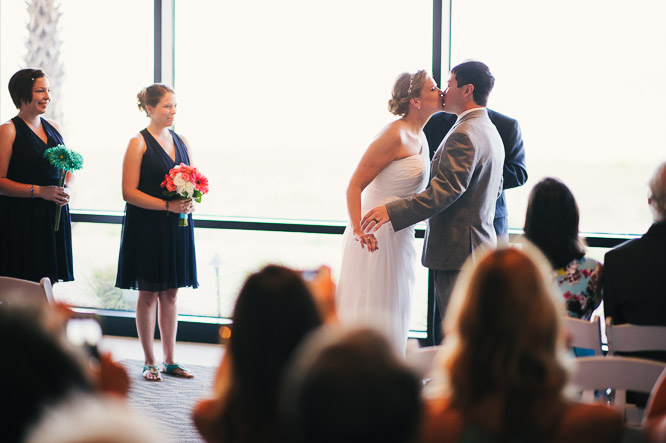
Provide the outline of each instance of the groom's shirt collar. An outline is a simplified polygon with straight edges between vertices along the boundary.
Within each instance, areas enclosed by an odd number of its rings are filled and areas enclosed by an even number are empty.
[[[464,116],[471,112],[481,109],[484,109],[484,107],[477,107],[475,108],[469,109],[465,111],[458,115],[457,120],[458,121]]]

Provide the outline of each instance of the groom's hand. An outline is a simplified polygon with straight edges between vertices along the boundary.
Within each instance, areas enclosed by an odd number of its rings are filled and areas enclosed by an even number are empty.
[[[361,221],[361,227],[364,232],[375,232],[384,224],[389,221],[390,221],[388,212],[385,205],[375,207],[375,208],[365,214]]]

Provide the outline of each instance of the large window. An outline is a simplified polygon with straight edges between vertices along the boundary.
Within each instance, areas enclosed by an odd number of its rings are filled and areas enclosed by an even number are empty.
[[[364,150],[381,128],[394,118],[386,108],[393,82],[399,73],[432,67],[432,1],[365,0],[361,1],[314,2],[309,0],[222,2],[216,0],[178,1],[176,7],[175,86],[178,96],[180,114],[176,117],[176,130],[186,135],[192,146],[195,162],[209,174],[212,191],[199,211],[206,214],[297,219],[346,220],[345,190],[349,179]]]
[[[662,24],[666,11],[666,2],[642,0],[631,3],[602,0],[573,0],[536,2],[529,0],[453,0],[451,39],[452,65],[471,57],[486,62],[496,76],[496,86],[490,98],[489,107],[519,120],[525,140],[529,178],[527,185],[507,192],[510,227],[523,227],[527,197],[532,186],[545,176],[557,176],[572,189],[581,210],[581,230],[591,232],[644,233],[652,221],[647,202],[647,181],[659,162],[666,160],[666,147],[662,127],[665,120],[666,84],[663,80],[666,63],[662,42],[666,42],[666,29]]]
[[[154,4],[173,5],[163,17],[163,46],[170,55],[160,62],[166,79],[173,77],[179,103],[175,129],[190,141],[194,163],[210,178],[211,190],[195,213],[201,218],[252,219],[341,224],[346,221],[345,188],[365,148],[381,128],[394,118],[386,109],[392,83],[400,72],[432,68],[433,38],[433,0],[378,0],[323,2],[300,0],[239,2],[166,0],[118,0],[114,2],[57,1],[62,76],[52,86],[59,91],[60,121],[68,146],[84,154],[85,166],[78,174],[72,208],[93,213],[99,210],[122,211],[121,180],[122,159],[128,140],[149,122],[136,106],[136,92],[154,81]],[[528,192],[543,176],[557,176],[571,187],[581,208],[581,229],[588,232],[643,233],[651,221],[646,202],[646,182],[656,164],[666,158],[660,127],[664,119],[666,57],[657,45],[666,39],[660,20],[666,12],[662,2],[639,0],[628,9],[625,2],[607,1],[453,0],[444,2],[444,67],[471,58],[487,62],[497,79],[489,107],[518,119],[524,134],[530,179],[525,186],[507,192],[511,228],[522,228]],[[244,276],[270,261],[305,269],[326,262],[337,275],[342,239],[335,235],[225,230],[196,228],[200,289],[181,291],[179,312],[193,315],[228,316]],[[120,236],[119,225],[74,223],[75,282],[56,285],[56,296],[78,305],[132,310],[136,293],[113,289]],[[10,75],[25,65],[28,13],[24,1],[0,2],[0,117],[4,122],[16,114],[6,89]],[[412,330],[425,330],[427,271],[419,266],[418,285],[413,305]],[[591,254],[602,259],[602,248]]]
[[[392,85],[398,73],[432,67],[432,1],[362,1],[314,2],[307,0],[240,2],[199,1],[194,3],[177,0],[175,7],[175,86],[179,103],[175,126],[190,142],[195,163],[209,176],[211,191],[197,212],[222,216],[346,221],[346,185],[364,150],[381,128],[395,118],[386,109]],[[226,272],[244,275],[270,259],[295,267],[329,264],[337,274],[341,250],[341,236],[304,242],[297,235],[253,234],[243,236],[240,245],[236,234],[215,234],[215,247],[197,263],[211,262],[214,252],[224,259]],[[420,269],[418,294],[414,302],[412,329],[424,330],[426,319],[427,273]],[[198,272],[213,274],[203,265]],[[198,232],[197,249],[203,238]]]
[[[211,191],[197,211],[199,216],[328,221],[339,224],[346,220],[345,190],[350,176],[366,147],[380,129],[394,118],[386,109],[391,87],[398,73],[432,67],[432,0],[343,2],[325,3],[304,0],[244,2],[190,1],[175,1],[175,26],[163,34],[166,49],[175,35],[173,74],[179,103],[175,129],[191,143],[194,162],[210,179]],[[153,1],[89,2],[58,0],[63,80],[52,87],[59,88],[66,144],[84,155],[86,165],[77,175],[77,189],[71,207],[85,211],[124,209],[120,189],[122,158],[129,138],[149,122],[136,108],[136,92],[153,81]],[[272,261],[302,269],[329,263],[336,274],[340,262],[341,236],[335,235],[196,229],[196,242],[200,289],[180,291],[179,312],[192,315],[229,316],[237,292],[247,274]],[[133,310],[136,292],[114,289],[120,226],[74,223],[75,282],[56,285],[56,296],[75,305]],[[3,2],[2,67],[7,68],[6,54],[23,57],[26,51],[13,38],[6,53],[5,21],[28,16],[22,1],[8,14]],[[428,272],[423,268],[419,273],[412,328],[424,331]],[[3,79],[20,67],[20,62],[2,71]],[[3,119],[11,118],[14,111],[10,108]],[[163,25],[170,26],[167,12]]]

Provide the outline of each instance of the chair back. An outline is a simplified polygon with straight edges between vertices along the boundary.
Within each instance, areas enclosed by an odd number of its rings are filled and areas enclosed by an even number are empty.
[[[592,349],[595,356],[602,356],[601,326],[599,317],[596,317],[591,321],[573,318],[568,316],[564,318],[564,326],[569,333],[571,341],[570,345],[573,347],[580,348]]]
[[[606,333],[608,341],[609,353],[612,355],[620,352],[653,351],[666,351],[666,326],[648,326],[629,324],[613,325],[612,318],[608,317],[606,320]]]
[[[623,412],[626,424],[640,424],[643,417],[643,410],[626,404],[626,390],[650,393],[666,366],[666,363],[637,358],[610,356],[603,357],[599,356],[593,357],[582,357],[575,360],[576,367],[571,377],[570,385],[580,392],[582,391],[582,401],[586,402],[603,401],[607,400],[603,394],[609,389],[614,389],[614,396],[611,400],[614,407]],[[595,398],[595,390],[599,392],[599,396]]]
[[[4,302],[11,303],[17,302],[22,303],[28,303],[32,302],[41,303],[53,303],[54,301],[50,279],[47,277],[42,278],[40,283],[9,277],[0,277],[0,300]]]

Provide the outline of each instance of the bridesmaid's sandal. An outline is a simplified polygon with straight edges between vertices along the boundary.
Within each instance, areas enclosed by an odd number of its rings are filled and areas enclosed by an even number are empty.
[[[163,372],[167,374],[175,377],[186,378],[190,379],[195,377],[194,373],[180,364],[177,363],[171,364],[162,363],[164,364],[164,370]]]
[[[145,380],[153,382],[158,382],[162,381],[162,377],[158,366],[154,364],[147,364],[143,366],[143,371],[142,375]]]

